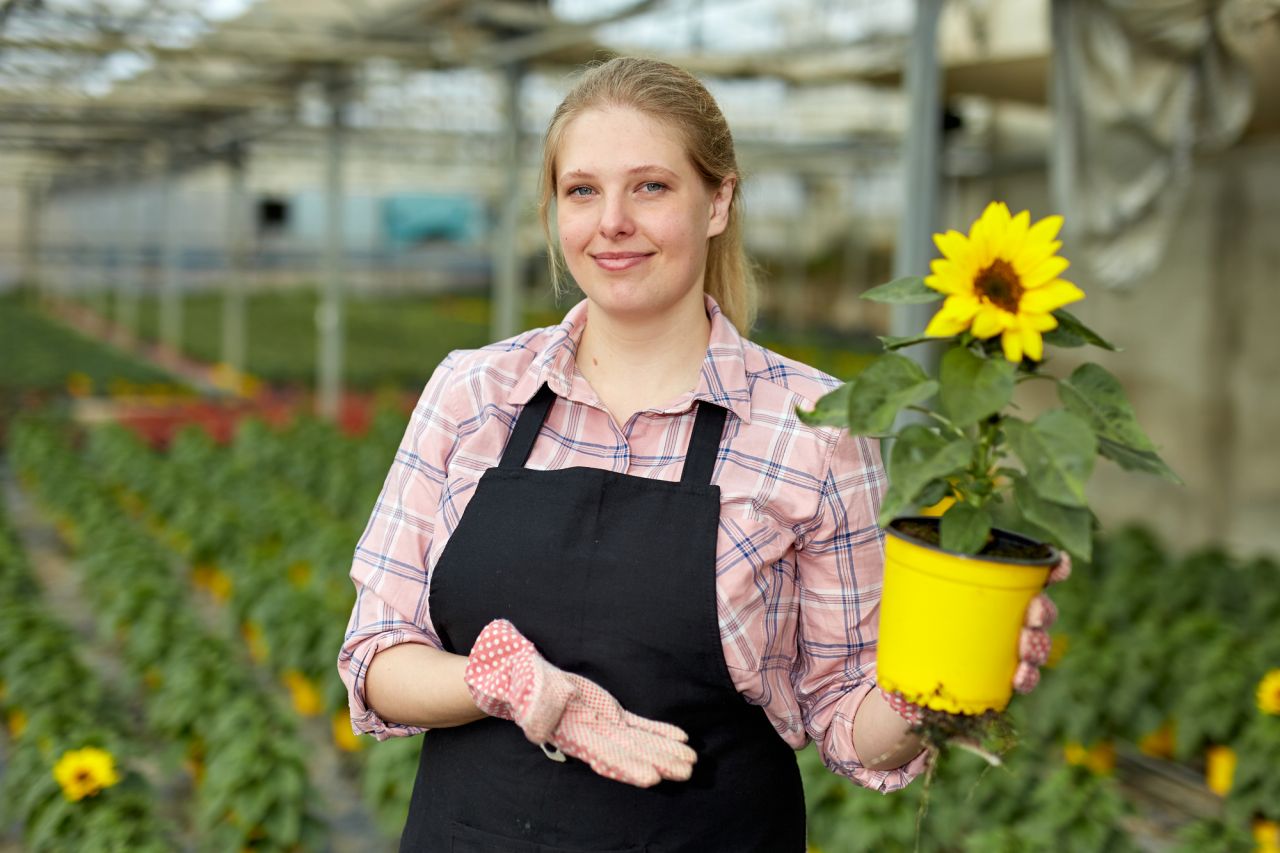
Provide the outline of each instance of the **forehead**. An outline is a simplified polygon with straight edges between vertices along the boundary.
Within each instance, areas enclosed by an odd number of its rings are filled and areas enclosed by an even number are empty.
[[[589,108],[566,125],[556,152],[556,172],[580,171],[592,173],[631,168],[640,165],[661,165],[675,172],[693,172],[683,136],[670,124],[629,107]]]

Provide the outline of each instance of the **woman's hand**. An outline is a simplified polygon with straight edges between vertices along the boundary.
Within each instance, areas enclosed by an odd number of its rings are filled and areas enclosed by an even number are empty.
[[[639,717],[624,710],[612,695],[594,682],[551,665],[508,620],[494,620],[481,631],[470,653],[464,678],[478,708],[489,715],[515,721],[531,742],[541,746],[550,759],[564,761],[562,752],[584,761],[599,775],[641,787],[650,787],[663,779],[688,780],[697,755],[686,745],[687,735],[676,726]]]
[[[1042,593],[1032,600],[1027,609],[1024,619],[1024,626],[1020,635],[1019,652],[1020,662],[1014,676],[1013,686],[1016,691],[1023,694],[1031,692],[1038,684],[1040,677],[1040,668],[1048,659],[1052,647],[1048,630],[1056,620],[1058,613],[1057,608],[1048,596]],[[1071,574],[1071,558],[1063,551],[1061,560],[1050,573],[1046,586],[1066,580]]]

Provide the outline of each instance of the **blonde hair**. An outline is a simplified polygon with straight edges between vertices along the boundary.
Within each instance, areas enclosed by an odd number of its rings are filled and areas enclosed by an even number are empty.
[[[741,220],[740,178],[730,129],[717,103],[699,80],[684,70],[663,61],[621,56],[589,67],[555,110],[544,139],[539,202],[539,214],[548,246],[551,275],[557,294],[562,292],[563,261],[551,232],[550,213],[556,198],[556,156],[568,125],[585,111],[606,107],[629,107],[670,126],[679,133],[690,161],[710,189],[718,189],[726,177],[739,178],[734,185],[726,228],[709,240],[703,288],[740,332],[746,335],[756,315],[756,284],[754,270],[744,251]]]

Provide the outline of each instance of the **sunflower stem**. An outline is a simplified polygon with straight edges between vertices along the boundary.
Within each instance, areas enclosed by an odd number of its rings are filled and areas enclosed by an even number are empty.
[[[925,415],[937,421],[944,427],[949,430],[957,437],[964,437],[964,431],[944,416],[934,411],[918,405],[910,405],[905,407],[907,410],[917,412]]]

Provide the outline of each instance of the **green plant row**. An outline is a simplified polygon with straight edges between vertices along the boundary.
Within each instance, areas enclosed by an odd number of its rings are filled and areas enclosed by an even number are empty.
[[[187,589],[160,548],[123,511],[114,496],[95,480],[86,461],[74,452],[64,431],[54,424],[23,420],[14,427],[11,450],[18,469],[33,483],[44,504],[58,518],[77,549],[83,591],[95,607],[101,633],[115,643],[130,675],[144,694],[147,726],[162,737],[185,744],[195,785],[195,824],[200,848],[211,850],[241,849],[272,850],[314,849],[323,840],[323,825],[312,811],[316,797],[306,778],[305,751],[289,714],[258,686],[227,642],[206,630],[191,606]]]
[[[1056,631],[1066,652],[1028,704],[1036,710],[1029,726],[1041,737],[1088,744],[1120,740],[1142,745],[1145,752],[1201,768],[1209,751],[1225,747],[1236,764],[1233,773],[1214,769],[1213,785],[1224,791],[1227,820],[1246,826],[1256,820],[1280,821],[1280,715],[1263,710],[1257,690],[1267,672],[1280,668],[1280,563],[1270,559],[1239,560],[1214,547],[1176,558],[1164,552],[1150,533],[1131,527],[1101,541],[1095,561],[1079,566],[1071,581],[1053,589],[1062,614]]]
[[[0,791],[0,826],[21,827],[24,847],[31,851],[164,851],[173,849],[176,829],[155,813],[156,791],[133,766],[146,751],[120,711],[121,704],[74,652],[69,629],[43,604],[27,560],[0,507],[0,712],[8,731],[7,761]],[[104,752],[108,776],[99,775],[84,785],[64,790],[54,771],[87,748]]]
[[[231,448],[218,447],[199,429],[182,430],[164,454],[154,451],[119,427],[102,427],[90,433],[87,456],[98,476],[140,514],[150,528],[192,567],[195,580],[225,602],[227,615],[244,636],[255,662],[269,670],[291,690],[295,712],[307,716],[325,714],[331,721],[337,746],[352,753],[347,762],[362,775],[366,804],[388,834],[400,831],[406,813],[419,742],[380,744],[364,762],[363,744],[350,735],[345,691],[333,668],[339,633],[350,611],[352,592],[344,572],[360,530],[273,473],[265,448],[315,427],[292,428],[277,439],[260,422],[243,423]],[[359,458],[360,445],[335,433],[330,438]],[[346,466],[329,450],[327,470],[342,471]]]

